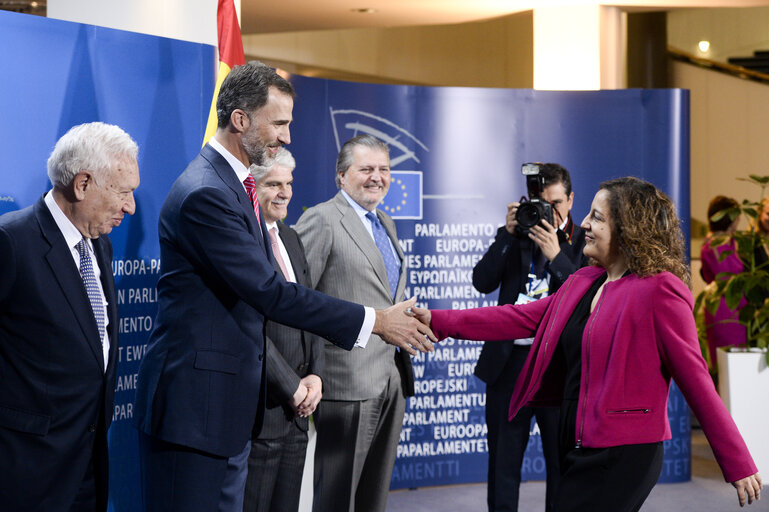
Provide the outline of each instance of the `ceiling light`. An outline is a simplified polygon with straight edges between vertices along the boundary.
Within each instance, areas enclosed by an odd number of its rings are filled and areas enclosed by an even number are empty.
[[[700,40],[698,44],[698,48],[702,53],[706,53],[709,51],[710,47],[710,42],[706,40]]]

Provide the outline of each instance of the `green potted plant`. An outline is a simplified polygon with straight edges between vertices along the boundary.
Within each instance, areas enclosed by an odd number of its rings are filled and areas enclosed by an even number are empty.
[[[742,214],[748,221],[749,229],[735,232],[732,236],[735,242],[736,251],[745,266],[741,273],[722,273],[696,297],[695,312],[703,307],[714,314],[719,306],[722,296],[730,309],[737,309],[744,296],[746,300],[739,311],[739,323],[745,326],[747,348],[761,349],[766,355],[766,360],[769,365],[769,352],[765,351],[769,343],[769,260],[760,257],[760,253],[769,242],[758,228],[761,205],[765,195],[765,190],[769,184],[769,176],[750,175],[750,178],[737,178],[743,181],[750,182],[760,187],[761,193],[757,203],[746,199],[737,207],[719,211],[712,218],[715,222],[727,215],[732,221]],[[716,247],[729,242],[729,237],[721,236],[713,239],[710,247]],[[720,253],[721,261],[733,252],[728,250]]]
[[[742,434],[757,464],[761,467],[769,466],[769,444],[765,443],[765,434],[769,429],[769,408],[758,405],[765,403],[766,394],[769,389],[769,312],[769,238],[759,229],[762,206],[769,181],[769,176],[750,175],[747,179],[737,178],[754,184],[761,189],[758,201],[743,200],[741,204],[718,212],[710,218],[715,222],[727,215],[732,221],[741,215],[749,222],[748,230],[737,231],[730,236],[714,237],[709,246],[714,248],[734,241],[733,248],[719,251],[719,262],[736,252],[743,264],[742,272],[720,273],[696,298],[695,313],[704,308],[714,315],[723,297],[729,309],[738,310],[737,322],[745,327],[745,346],[740,348],[734,347],[720,347],[717,351],[719,392]]]

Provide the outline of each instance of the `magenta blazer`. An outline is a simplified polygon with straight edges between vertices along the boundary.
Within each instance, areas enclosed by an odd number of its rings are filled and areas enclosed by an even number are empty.
[[[663,441],[672,438],[666,409],[671,375],[675,380],[703,428],[726,480],[732,482],[756,473],[757,469],[738,430],[715,389],[700,351],[694,319],[692,294],[682,281],[670,273],[665,272],[641,279],[633,274],[606,284],[599,300],[585,327],[582,343],[582,376],[574,444],[595,448]],[[535,337],[534,343],[516,384],[509,411],[511,419],[523,405],[557,405],[561,402],[565,376],[565,363],[561,356],[554,357],[560,336],[574,309],[590,287],[606,271],[597,267],[586,267],[574,273],[554,295],[525,305],[508,305],[467,310],[432,310],[432,329],[437,337],[490,341]]]

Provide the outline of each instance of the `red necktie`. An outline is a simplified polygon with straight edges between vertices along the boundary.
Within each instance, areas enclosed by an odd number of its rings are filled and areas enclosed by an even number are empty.
[[[247,193],[253,205],[255,214],[256,216],[257,222],[260,226],[260,215],[258,199],[256,193],[256,184],[253,177],[250,173],[243,182]]]

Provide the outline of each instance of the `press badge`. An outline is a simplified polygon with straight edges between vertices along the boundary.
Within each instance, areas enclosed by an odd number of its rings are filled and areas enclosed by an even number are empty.
[[[525,304],[545,297],[548,295],[549,285],[549,274],[542,278],[538,278],[535,274],[528,274],[529,279],[526,285],[526,293],[519,293],[518,298],[515,304]]]

